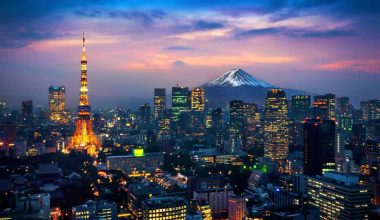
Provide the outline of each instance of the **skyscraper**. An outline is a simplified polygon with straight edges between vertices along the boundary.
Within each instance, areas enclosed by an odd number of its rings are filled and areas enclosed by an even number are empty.
[[[380,100],[371,100],[367,101],[362,101],[360,104],[360,105],[362,112],[363,115],[362,116],[365,123],[366,121],[366,123],[372,120],[375,120],[380,119]]]
[[[301,121],[303,120],[310,115],[310,96],[308,95],[293,95],[291,101],[291,105],[290,118],[294,120],[295,121]]]
[[[220,130],[222,129],[224,124],[223,117],[223,112],[221,108],[218,108],[214,110],[213,109],[211,114],[212,120],[212,124],[211,128],[214,130]]]
[[[68,148],[80,151],[83,151],[92,156],[97,156],[98,152],[102,147],[99,141],[95,135],[92,127],[91,112],[91,108],[89,104],[88,94],[87,79],[87,63],[85,47],[85,39],[83,34],[83,44],[81,62],[81,78],[80,97],[78,109],[78,118],[76,124],[76,129],[70,143]]]
[[[204,88],[198,87],[197,88],[193,88],[191,92],[191,109],[197,111],[204,111],[205,107],[205,97]]]
[[[335,170],[335,122],[331,120],[309,119],[304,124],[304,175],[319,175],[327,171],[331,171]]]
[[[180,87],[176,86],[178,87],[172,87],[172,113],[173,121],[178,121],[180,113],[183,110],[189,110],[189,91],[188,87]]]
[[[349,97],[338,97],[337,100],[336,107],[336,111],[337,115],[346,116],[350,115],[351,113],[351,108],[349,100]]]
[[[244,107],[244,102],[240,100],[231,100],[230,103],[229,107],[230,109],[230,132],[234,134],[240,133],[243,129],[245,124]]]
[[[63,123],[66,122],[65,113],[66,108],[65,97],[65,87],[63,86],[50,86],[49,89],[49,116],[50,120]]]
[[[336,116],[335,111],[335,103],[336,103],[334,94],[326,94],[324,95],[314,96],[313,109],[314,117],[320,117],[324,119],[326,119],[335,120]]]
[[[164,112],[166,109],[166,89],[164,88],[155,88],[154,91],[154,119],[157,120],[163,117]]]
[[[33,121],[33,102],[30,100],[26,100],[22,102],[22,113],[24,121],[28,122],[29,123]]]
[[[140,126],[140,128],[144,129],[148,129],[150,125],[151,111],[150,105],[147,103],[141,106],[140,107],[138,113],[139,120]]]
[[[282,159],[286,157],[288,153],[289,134],[288,123],[288,111],[286,95],[284,90],[278,89],[272,89],[268,91],[265,104],[264,117],[264,156],[273,159]]]

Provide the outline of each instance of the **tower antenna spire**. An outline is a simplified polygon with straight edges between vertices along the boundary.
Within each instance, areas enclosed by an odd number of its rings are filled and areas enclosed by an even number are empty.
[[[85,45],[85,32],[83,32],[83,48]]]

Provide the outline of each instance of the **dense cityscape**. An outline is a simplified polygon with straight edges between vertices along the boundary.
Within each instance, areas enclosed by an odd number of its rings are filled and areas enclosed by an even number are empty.
[[[210,83],[211,87],[222,86],[268,86],[264,106],[235,99],[218,105],[207,99],[207,90],[203,87],[172,87],[170,102],[165,88],[156,88],[152,91],[153,107],[148,103],[144,104],[136,111],[120,108],[97,110],[92,116],[89,101],[87,79],[87,60],[84,34],[81,60],[80,95],[77,112],[66,109],[65,86],[51,86],[47,88],[49,108],[34,107],[32,99],[21,102],[21,110],[8,110],[6,101],[1,101],[1,128],[0,144],[1,159],[1,219],[236,219],[368,219],[377,217],[376,206],[380,204],[379,190],[380,100],[362,100],[359,109],[354,108],[348,97],[337,97],[333,94],[311,96],[304,94],[288,96],[284,89],[274,88],[240,69],[231,70]]]
[[[74,1],[54,4],[49,2],[24,0],[0,4],[0,220],[62,220],[109,220],[120,219],[143,220],[262,220],[272,219],[313,220],[380,219],[380,104],[378,75],[380,71],[379,52],[379,4],[350,1],[264,1],[218,2],[193,0],[183,4],[168,1],[144,3],[88,1],[83,5]],[[222,74],[199,78],[208,71],[218,72],[224,67]],[[145,100],[141,91],[147,87]],[[280,83],[288,80],[296,83]],[[114,73],[119,70],[126,75]],[[75,99],[75,108],[70,104]]]

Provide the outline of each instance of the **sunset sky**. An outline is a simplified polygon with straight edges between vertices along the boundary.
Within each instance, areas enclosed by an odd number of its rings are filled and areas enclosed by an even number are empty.
[[[280,87],[304,90],[313,94],[332,92],[340,96],[350,96],[356,105],[360,100],[380,98],[380,0],[300,0],[232,1],[192,0],[170,1],[139,1],[93,0],[81,1],[71,0],[63,1],[41,0],[11,0],[0,2],[0,99],[8,102],[11,108],[20,108],[22,100],[32,99],[36,105],[47,106],[48,88],[51,84],[66,86],[68,107],[73,108],[78,102],[82,32],[86,33],[90,103],[95,107],[127,106],[134,107],[152,99],[154,87],[170,87],[177,84],[191,87],[199,85],[217,77],[232,68],[241,68],[261,79]]]

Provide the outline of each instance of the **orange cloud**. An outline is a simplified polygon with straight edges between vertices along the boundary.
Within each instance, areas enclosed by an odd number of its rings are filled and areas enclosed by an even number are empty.
[[[372,73],[376,73],[380,72],[380,60],[344,60],[342,61],[334,62],[332,63],[324,64],[317,66],[317,69],[326,70],[351,70],[365,72]]]

